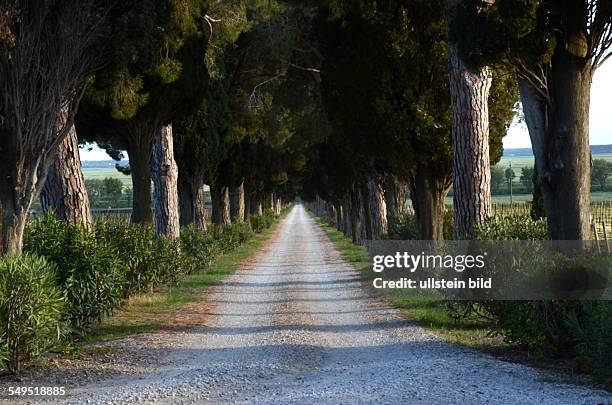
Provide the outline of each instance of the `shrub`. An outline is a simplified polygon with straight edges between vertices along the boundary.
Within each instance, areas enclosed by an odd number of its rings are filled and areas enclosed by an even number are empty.
[[[185,273],[192,274],[208,266],[222,253],[220,245],[212,232],[200,230],[190,226],[181,230],[180,241],[180,249],[184,259]]]
[[[78,226],[74,227],[56,219],[50,214],[41,219],[30,223],[26,230],[24,248],[28,252],[43,256],[49,261],[57,265],[57,279],[64,289],[69,305],[69,316],[74,332],[84,333],[94,321],[99,321],[121,304],[123,294],[125,267],[119,256],[117,247],[105,240],[96,238],[96,234]]]
[[[170,241],[164,238],[158,238],[152,228],[136,224],[127,226],[121,222],[113,221],[103,221],[96,224],[95,231],[98,239],[113,246],[118,253],[118,258],[125,267],[125,283],[123,291],[124,297],[135,293],[148,292],[165,283],[176,281],[179,275],[183,273],[178,242]]]
[[[414,214],[407,213],[402,215],[390,224],[387,234],[383,238],[395,240],[420,240],[418,225]],[[443,223],[443,234],[445,239],[452,239],[454,231],[454,212],[448,209],[444,214]]]
[[[262,215],[258,216],[249,216],[249,222],[253,231],[256,233],[260,233],[267,229],[271,227],[274,221],[277,216],[272,210],[269,209],[264,211]]]
[[[0,323],[2,364],[12,373],[19,373],[22,363],[48,351],[60,343],[67,331],[65,319],[65,299],[56,283],[55,267],[43,258],[27,255],[15,257],[6,257],[0,260]]]
[[[486,226],[477,231],[476,239],[485,240],[548,240],[546,219],[533,220],[529,215],[515,215],[502,217],[494,216],[488,219]]]
[[[612,385],[612,371],[610,368],[610,359],[612,359],[612,335],[610,332],[612,329],[612,302],[608,301],[584,301],[579,303],[564,315],[564,325],[567,329],[569,336],[575,341],[574,352],[575,357],[581,365],[589,368],[607,379],[609,385]]]
[[[476,314],[482,314],[493,321],[492,332],[501,334],[507,342],[527,347],[533,355],[564,356],[571,356],[580,364],[583,369],[590,370],[604,377],[611,384],[612,374],[609,367],[609,361],[612,357],[612,339],[610,332],[612,325],[612,304],[608,301],[581,301],[549,300],[547,301],[483,301],[456,303],[451,305],[453,315],[460,318]],[[503,240],[547,240],[546,220],[534,220],[528,216],[514,216],[502,218],[491,218],[487,226],[478,233],[478,239]],[[612,269],[611,256],[600,256],[588,251],[583,255],[572,257],[561,255],[539,262],[536,267],[526,271],[559,274],[578,271],[583,272],[596,268]],[[607,283],[602,279],[602,287]]]

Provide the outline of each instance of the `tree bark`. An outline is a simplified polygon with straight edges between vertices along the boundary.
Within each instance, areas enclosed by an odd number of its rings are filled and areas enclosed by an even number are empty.
[[[252,193],[250,197],[250,209],[249,211],[251,215],[259,215],[257,216],[263,215],[263,209],[261,201],[260,194],[258,193]]]
[[[518,80],[526,123],[530,134],[547,219],[549,238],[553,240],[587,240],[591,238],[590,227],[590,203],[591,161],[588,124],[591,80],[590,66],[576,56],[562,50],[556,52],[553,58],[552,81],[553,85],[549,90],[549,101],[542,97],[538,90],[525,80]]]
[[[146,128],[139,128],[132,132],[128,138],[126,147],[129,159],[133,193],[131,222],[136,224],[149,225],[153,225],[152,198],[150,163],[152,151],[152,140],[155,138],[148,133],[156,129]]]
[[[406,208],[406,201],[408,194],[408,185],[404,182],[399,180],[395,175],[387,174],[385,177],[385,202],[387,210],[387,227],[393,227],[405,212]]]
[[[359,192],[353,188],[350,192],[350,222],[351,235],[353,243],[358,244],[361,242],[360,235],[361,237],[360,228],[360,213]]]
[[[370,202],[372,222],[372,234],[373,238],[387,233],[388,229],[386,202],[384,196],[384,191],[381,179],[377,178],[373,178],[368,181],[368,186],[370,198]]]
[[[225,226],[231,224],[230,211],[229,187],[224,185],[215,184],[210,186],[212,203],[212,224]]]
[[[275,213],[276,215],[280,215],[282,210],[282,198],[277,196],[275,200]]]
[[[342,206],[343,216],[343,231],[344,235],[348,237],[352,237],[352,217],[351,198],[351,194],[349,193],[344,197]]]
[[[336,229],[342,232],[343,230],[343,223],[344,225],[343,218],[342,205],[338,202],[334,202],[335,216],[336,214],[335,221]]]
[[[268,205],[267,209],[274,211],[275,207],[275,192],[274,194],[273,192],[269,194],[268,201]]]
[[[492,81],[492,74],[490,68],[486,67],[474,71],[467,68],[460,58],[456,44],[449,43],[448,48],[449,74],[452,111],[453,169],[453,198],[455,214],[455,236],[460,237],[472,237],[476,229],[485,225],[486,220],[491,214],[491,182],[489,148],[489,128],[488,99]],[[445,0],[446,7],[447,27],[454,17],[459,0]]]
[[[359,185],[359,202],[360,208],[361,240],[373,240],[372,212],[372,208],[370,202],[370,198],[368,184],[366,180]]]
[[[168,124],[163,126],[156,136],[153,147],[151,163],[151,173],[154,185],[154,194],[155,228],[157,235],[164,236],[173,239],[178,239],[180,232],[178,194],[178,168],[174,158],[174,154],[172,124]]]
[[[57,218],[64,220],[73,225],[79,225],[90,230],[92,223],[92,219],[87,190],[82,170],[77,137],[74,125],[73,124],[67,136],[58,148],[57,154],[51,165],[44,185],[41,191],[40,200],[43,211],[53,211]]]
[[[445,198],[449,190],[449,186],[446,181],[442,180],[436,178],[425,170],[417,169],[409,183],[411,197],[419,230],[419,238],[422,240],[444,240],[444,224]]]
[[[245,198],[244,181],[237,187],[233,188],[230,197],[230,216],[232,222],[242,222],[246,220],[245,213],[246,209],[245,204]]]
[[[591,160],[589,144],[589,123],[590,91],[593,69],[589,42],[590,34],[587,30],[588,10],[585,2],[560,2],[558,11],[566,16],[556,35],[555,49],[550,63],[536,69],[545,73],[542,83],[530,82],[528,71],[519,69],[519,88],[526,122],[530,136],[548,223],[548,237],[553,240],[587,240],[591,238],[590,225],[590,210]]]
[[[205,202],[203,176],[198,176],[191,179],[182,179],[179,171],[179,196],[180,218],[180,226],[186,226],[193,225],[196,229],[206,230]]]
[[[3,203],[2,212],[3,216],[2,231],[2,253],[6,255],[14,255],[21,254],[23,249],[23,241],[24,231],[27,220],[29,209],[29,207],[15,204],[11,195],[2,194],[3,196]]]

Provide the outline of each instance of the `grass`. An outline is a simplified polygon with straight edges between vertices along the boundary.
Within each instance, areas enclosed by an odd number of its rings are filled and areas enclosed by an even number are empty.
[[[131,176],[122,174],[113,167],[107,168],[83,168],[83,172],[85,179],[99,179],[101,180],[108,177],[112,178],[116,178],[121,180],[124,188],[132,188],[132,183]]]
[[[428,329],[441,338],[449,342],[490,352],[498,352],[509,349],[509,345],[505,343],[501,337],[489,335],[488,323],[482,319],[470,319],[457,322],[449,315],[447,304],[442,301],[436,301],[416,298],[406,290],[399,289],[389,290],[376,289],[372,287],[372,291],[388,300],[391,305],[401,310],[401,314],[407,319]],[[368,281],[374,278],[376,273],[371,270],[371,263],[368,258],[365,247],[353,244],[351,240],[321,219],[313,215],[314,219],[340,252],[360,273],[363,279]]]
[[[103,179],[108,177],[111,178],[116,178],[121,180],[123,184],[124,189],[128,188],[132,188],[132,181],[131,176],[122,174],[113,167],[104,168],[96,167],[90,167],[88,168],[83,168],[83,172],[85,179]],[[209,187],[204,185],[205,191],[209,191]]]
[[[512,167],[516,174],[520,176],[520,172],[523,167],[533,167],[534,163],[534,156],[503,156],[497,165],[505,168],[509,167],[509,164],[512,163]],[[612,154],[594,154],[592,159],[603,159],[608,161],[612,161]]]
[[[236,271],[241,263],[259,249],[270,236],[278,222],[276,222],[272,227],[259,234],[237,249],[217,259],[212,265],[196,274],[187,276],[176,285],[167,286],[156,292],[134,296],[112,316],[108,317],[92,329],[92,333],[86,342],[109,340],[136,334],[158,330],[172,326],[175,321],[175,315],[177,311],[189,304],[201,300],[204,292],[227,276]]]

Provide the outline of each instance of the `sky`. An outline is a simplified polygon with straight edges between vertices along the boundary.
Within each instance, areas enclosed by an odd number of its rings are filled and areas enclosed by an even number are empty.
[[[603,145],[612,144],[612,60],[609,60],[595,72],[591,89],[591,99],[589,123],[590,129],[589,139],[591,145]],[[516,118],[508,131],[508,135],[503,140],[504,149],[515,148],[530,148],[531,144],[527,129],[524,123],[518,123]]]
[[[590,145],[612,144],[612,59],[596,70],[593,80],[591,91],[590,122]],[[517,148],[530,148],[531,145],[527,129],[524,123],[520,123],[515,119],[510,128],[508,134],[503,140],[504,149]],[[106,153],[94,145],[89,145],[81,149],[81,160],[106,160],[110,159]]]

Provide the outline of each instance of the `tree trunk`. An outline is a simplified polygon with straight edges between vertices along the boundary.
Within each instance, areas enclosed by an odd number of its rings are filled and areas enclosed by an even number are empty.
[[[215,184],[210,186],[212,203],[212,224],[225,226],[231,224],[230,211],[229,186]]]
[[[263,214],[263,210],[260,195],[259,193],[252,193],[250,197],[250,209],[249,211],[251,215],[257,215],[259,216]]]
[[[76,132],[73,124],[65,140],[58,147],[57,155],[50,166],[46,181],[41,191],[40,201],[43,211],[53,211],[57,218],[64,220],[73,225],[80,225],[87,229],[91,229],[92,219],[87,190],[82,170]]]
[[[533,190],[531,206],[530,213],[531,217],[535,220],[539,220],[546,217],[543,198],[540,185],[540,175],[539,177],[537,166],[534,169],[532,180],[533,184]]]
[[[268,204],[269,204],[267,208],[269,210],[274,211],[275,207],[275,193],[270,193],[269,196],[268,200]]]
[[[154,195],[155,227],[157,235],[164,236],[173,239],[178,238],[180,233],[178,196],[178,168],[174,158],[172,123],[162,127],[156,136],[153,147],[151,163],[151,173],[154,185]]]
[[[348,237],[352,237],[352,217],[351,198],[351,194],[349,193],[344,197],[342,209],[343,213],[343,231],[344,235]]]
[[[406,201],[408,193],[408,185],[404,182],[399,180],[395,175],[387,174],[385,177],[385,202],[387,210],[387,227],[393,227],[405,212],[406,208]]]
[[[590,69],[582,60],[564,51],[557,51],[553,59],[552,82],[555,86],[549,90],[549,98],[553,104],[550,107],[540,93],[525,80],[518,80],[526,123],[529,130],[547,218],[549,238],[553,240],[587,240],[591,238],[590,229],[590,201],[591,161],[588,126],[590,87],[591,76]]]
[[[275,200],[275,211],[276,215],[280,215],[282,210],[282,198],[277,196]]]
[[[28,216],[29,207],[19,206],[15,206],[11,196],[5,196],[3,203],[2,212],[3,216],[2,231],[2,253],[6,255],[14,255],[21,254],[23,249],[23,241],[24,231]]]
[[[233,188],[230,197],[230,215],[232,222],[241,222],[245,221],[245,211],[246,211],[244,195],[244,181],[237,187]]]
[[[129,158],[130,169],[132,181],[133,198],[132,205],[132,214],[131,221],[136,224],[149,225],[153,224],[151,177],[150,168],[150,164],[152,149],[152,144],[149,140],[149,136],[146,129],[136,132],[132,136],[128,138],[127,147],[127,151]]]
[[[559,2],[559,12],[565,15],[564,23],[556,33],[555,49],[549,64],[541,69],[546,73],[545,85],[536,85],[528,80],[524,71],[519,71],[519,87],[526,123],[529,130],[547,218],[549,238],[553,240],[587,240],[591,238],[590,225],[590,211],[591,160],[589,144],[589,123],[590,89],[592,77],[592,60],[590,56],[588,39],[590,35],[586,28],[588,10],[585,2]]]
[[[368,186],[370,198],[370,202],[372,222],[372,235],[374,238],[387,233],[388,229],[387,214],[387,209],[384,194],[384,190],[382,184],[381,179],[370,179],[368,182]]]
[[[410,182],[410,192],[413,205],[419,230],[419,238],[422,240],[444,240],[444,235],[443,230],[445,205],[444,201],[449,189],[447,182],[437,179],[425,170],[417,169]]]
[[[476,229],[485,225],[486,220],[491,214],[491,176],[490,171],[488,97],[492,82],[491,68],[486,67],[473,71],[467,68],[459,56],[456,44],[449,43],[448,50],[450,90],[452,107],[453,171],[453,183],[455,219],[455,236],[460,237],[472,237]],[[447,24],[454,18],[459,0],[445,0]]]
[[[372,212],[372,208],[370,204],[370,198],[368,186],[367,182],[362,182],[359,187],[360,220],[361,228],[361,240],[373,240]]]
[[[343,230],[343,217],[342,206],[339,202],[335,202],[334,205],[336,217],[335,220],[336,229],[342,232]]]
[[[205,203],[203,176],[198,176],[191,179],[182,179],[179,171],[179,196],[180,218],[180,226],[186,226],[193,225],[196,229],[206,230]]]
[[[36,163],[26,167],[20,166],[17,161],[18,155],[11,153],[3,153],[7,150],[17,150],[16,146],[11,144],[16,141],[13,135],[0,132],[0,153],[3,157],[0,161],[0,199],[0,212],[2,216],[2,254],[9,255],[17,255],[22,253],[24,231],[30,209],[37,195],[37,184],[41,184],[46,174],[44,165]],[[42,179],[38,182],[36,173],[42,169]]]
[[[360,226],[359,217],[360,211],[359,196],[359,192],[353,188],[350,192],[350,218],[351,222],[350,224],[352,241],[356,244],[359,244],[361,240],[360,237]]]

